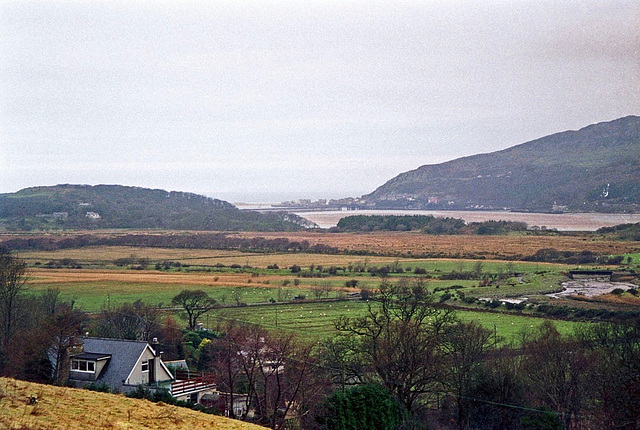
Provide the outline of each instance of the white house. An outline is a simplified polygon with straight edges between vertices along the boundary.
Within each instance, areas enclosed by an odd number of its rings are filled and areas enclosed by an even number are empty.
[[[105,384],[111,389],[126,393],[132,391],[140,385],[149,390],[166,389],[177,399],[196,403],[200,401],[203,395],[213,393],[216,388],[215,382],[211,376],[203,376],[180,378],[176,379],[163,361],[160,356],[148,342],[131,340],[98,338],[87,337],[82,339],[82,352],[70,356],[70,365],[69,380],[85,386],[90,383]]]
[[[69,379],[80,383],[93,382],[100,384],[104,383],[112,389],[116,389],[122,392],[133,391],[138,385],[149,386],[164,382],[169,382],[175,379],[155,350],[147,342],[119,339],[87,338],[82,339],[83,344],[81,353],[70,356],[70,367]]]

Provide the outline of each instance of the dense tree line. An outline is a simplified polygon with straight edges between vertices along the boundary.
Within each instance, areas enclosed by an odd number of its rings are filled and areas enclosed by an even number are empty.
[[[435,217],[422,215],[392,216],[374,215],[356,215],[345,217],[340,219],[337,225],[337,229],[343,231],[399,231],[418,230],[423,228],[435,220]]]
[[[358,231],[362,232],[377,231],[421,231],[427,234],[441,235],[458,234],[498,235],[516,231],[527,231],[527,224],[522,222],[502,221],[495,221],[473,222],[468,224],[462,219],[447,217],[436,217],[429,215],[355,215],[340,219],[334,231]]]
[[[57,290],[49,290],[36,294],[30,292],[28,286],[29,275],[25,262],[0,247],[0,375],[8,376],[40,382],[46,381],[59,382],[63,380],[68,370],[68,351],[75,346],[75,341],[80,335],[87,318],[86,314],[74,307],[72,302],[63,301]]]
[[[534,255],[528,256],[523,258],[523,261],[531,261],[557,263],[576,264],[591,264],[595,263],[604,264],[621,264],[624,260],[624,256],[618,255],[619,256],[600,255],[588,250],[578,251],[563,251],[552,248],[545,248],[537,251]]]
[[[184,233],[180,234],[130,234],[114,236],[94,235],[88,234],[71,237],[23,237],[7,239],[1,244],[11,249],[18,250],[51,250],[77,248],[88,246],[126,246],[176,248],[203,249],[231,249],[245,251],[337,253],[339,249],[323,244],[311,244],[307,241],[294,241],[284,238],[269,239],[262,237],[244,238],[222,233]]]

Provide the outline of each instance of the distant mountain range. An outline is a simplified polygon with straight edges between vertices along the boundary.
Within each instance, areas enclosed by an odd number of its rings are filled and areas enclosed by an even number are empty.
[[[435,165],[424,165],[414,170],[400,174],[363,198],[365,207],[415,209],[505,209],[531,211],[569,211],[640,212],[640,117],[629,116],[609,122],[598,123],[578,130],[558,133],[496,152],[471,156]]]
[[[565,211],[640,212],[640,117],[629,116],[613,121],[592,125],[579,130],[558,133],[500,151],[466,157],[436,165],[426,165],[399,175],[355,203],[360,207],[380,209],[505,209],[536,212]],[[228,202],[195,194],[115,185],[58,185],[54,186],[26,188],[15,193],[0,194],[0,230],[20,230],[70,228],[83,229],[106,228],[243,231],[292,231],[315,225],[298,216],[281,212],[262,213],[240,210]]]
[[[11,230],[70,228],[90,229],[99,228],[164,229],[184,230],[255,231],[294,231],[309,226],[309,222],[293,214],[277,213],[262,214],[257,212],[240,210],[228,202],[190,193],[114,185],[58,185],[54,186],[26,188],[15,193],[0,194],[0,227]]]

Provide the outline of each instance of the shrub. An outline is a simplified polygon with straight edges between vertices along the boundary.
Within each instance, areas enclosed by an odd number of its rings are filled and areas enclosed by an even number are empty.
[[[367,429],[390,430],[400,428],[407,415],[403,407],[386,388],[377,384],[369,384],[351,388],[345,391],[338,390],[325,399],[316,418],[317,422],[325,429]]]
[[[553,430],[562,430],[563,426],[559,418],[558,414],[552,411],[547,407],[543,407],[543,411],[539,412],[531,412],[521,418],[521,428],[524,430],[536,430],[540,429]]]
[[[439,298],[440,303],[442,303],[450,299],[453,296],[449,293],[445,293]]]
[[[352,279],[345,282],[345,287],[350,288],[354,288],[357,286],[358,282],[358,280],[354,279]]]
[[[146,389],[141,385],[138,385],[135,390],[131,391],[125,395],[130,398],[142,399],[153,400],[153,397],[150,391]]]
[[[91,383],[85,387],[85,389],[92,391],[108,393],[112,392],[111,391],[110,387],[105,383],[97,383],[93,382]]]
[[[158,389],[153,393],[152,397],[152,401],[157,402],[162,402],[168,404],[175,404],[176,400],[170,393],[168,390],[164,389]]]
[[[526,305],[525,302],[521,302],[514,305],[515,310],[521,311],[525,309]]]

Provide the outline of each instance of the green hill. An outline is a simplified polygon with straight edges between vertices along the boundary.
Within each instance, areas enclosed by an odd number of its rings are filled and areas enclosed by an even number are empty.
[[[558,133],[500,151],[466,157],[435,165],[425,165],[397,176],[363,198],[368,206],[378,208],[434,209],[440,208],[459,209],[506,209],[540,211],[563,211],[636,212],[640,210],[640,117],[629,116],[613,121],[592,125],[579,130]]]
[[[197,230],[252,231],[286,231],[299,230],[310,224],[305,220],[292,214],[276,213],[265,214],[240,210],[228,202],[190,193],[114,185],[58,185],[49,187],[34,187],[7,194],[0,194],[0,225],[8,229],[25,230],[59,228],[87,229],[108,228]]]

